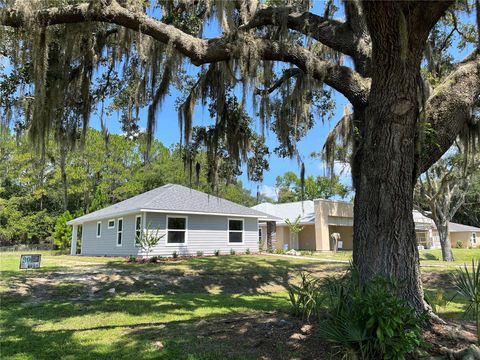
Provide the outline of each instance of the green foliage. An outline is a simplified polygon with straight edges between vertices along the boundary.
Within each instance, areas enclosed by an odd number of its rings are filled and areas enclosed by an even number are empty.
[[[407,353],[412,353],[424,346],[422,335],[422,323],[427,319],[427,314],[417,315],[414,310],[399,298],[399,289],[395,284],[384,278],[377,277],[362,285],[357,271],[353,268],[341,279],[327,278],[322,284],[322,291],[325,295],[324,300],[330,316],[321,322],[319,329],[321,337],[338,345],[348,354],[355,358],[366,359],[402,359]]]
[[[289,298],[292,308],[292,312],[294,316],[300,316],[308,321],[309,321],[312,316],[319,319],[323,296],[320,287],[320,280],[305,272],[301,272],[300,275],[301,281],[299,285],[289,284],[287,290],[288,290]]]
[[[444,290],[440,288],[432,294],[425,292],[425,297],[424,295],[426,303],[431,306],[433,312],[438,313],[439,309],[447,306],[449,302],[445,297],[445,292]]]
[[[236,253],[236,252],[232,247],[230,250],[230,255],[235,255]]]
[[[178,146],[167,148],[155,140],[151,145],[149,162],[145,162],[145,135],[132,140],[120,135],[110,134],[106,145],[104,135],[99,131],[90,129],[85,140],[85,146],[65,153],[50,138],[44,162],[31,147],[25,134],[20,133],[17,137],[12,134],[0,134],[0,244],[7,245],[23,243],[35,244],[50,240],[57,218],[67,210],[76,217],[126,199],[130,197],[168,183],[176,183],[193,187],[210,194],[212,190],[207,180],[207,167],[202,165],[198,184],[191,183],[185,171],[181,152]],[[220,177],[217,195],[249,207],[256,203],[249,190],[244,189],[241,182],[229,177],[229,182]],[[67,192],[67,209],[65,209],[64,182],[60,165],[65,155],[65,169]],[[203,165],[206,160],[205,153],[199,152],[198,159]]]
[[[459,240],[457,240],[456,245],[457,248],[463,248],[463,241]]]
[[[220,254],[220,250],[214,250],[214,254],[215,256],[219,256]]]
[[[305,178],[304,193],[304,200],[313,200],[319,198],[328,199],[337,196],[344,199],[349,193],[350,189],[341,183],[338,176],[329,177],[325,176],[309,176]],[[301,191],[301,180],[294,172],[288,171],[282,176],[277,176],[276,181],[276,186],[278,190],[278,202],[282,203],[298,201],[302,200]]]
[[[178,259],[178,252],[177,251],[173,251],[172,256],[172,258],[176,259],[177,257]]]
[[[304,227],[301,224],[300,226],[300,221],[301,217],[299,214],[296,219],[293,222],[288,219],[289,218],[285,219],[285,223],[286,223],[291,233],[295,233],[296,234],[302,231]]]
[[[64,249],[69,247],[71,242],[72,234],[72,226],[68,225],[67,226],[67,222],[73,219],[73,217],[69,211],[67,210],[57,218],[55,225],[53,234],[53,238],[54,244],[57,249]]]
[[[245,252],[245,254],[249,255],[250,253],[251,255],[251,252],[249,248],[247,248]]]
[[[140,236],[136,236],[135,241],[136,245],[140,247],[145,253],[147,258],[153,247],[157,245],[161,239],[165,237],[165,234],[159,234],[161,228],[151,229],[149,224],[148,225],[145,231],[140,233]]]
[[[413,309],[406,305],[399,297],[398,287],[383,277],[378,277],[362,285],[357,270],[351,268],[344,277],[338,278],[333,277],[322,279],[315,278],[309,273],[300,273],[300,285],[290,284],[288,288],[289,297],[294,315],[299,316],[307,320],[312,319],[319,321],[319,334],[324,340],[332,342],[341,348],[346,358],[359,359],[402,359],[408,353],[412,353],[424,345],[422,337],[422,324],[426,319],[426,313],[418,316]],[[327,317],[321,317],[322,310],[326,312]]]
[[[472,176],[470,186],[465,194],[465,203],[458,209],[457,213],[453,216],[453,221],[458,223],[465,224],[473,226],[480,227],[480,168],[478,168]]]
[[[470,270],[465,263],[463,268],[457,269],[453,277],[453,284],[455,285],[458,294],[466,298],[468,302],[468,306],[465,312],[466,313],[472,312],[476,321],[478,340],[480,344],[480,273],[479,262],[473,259],[472,260],[472,264]]]

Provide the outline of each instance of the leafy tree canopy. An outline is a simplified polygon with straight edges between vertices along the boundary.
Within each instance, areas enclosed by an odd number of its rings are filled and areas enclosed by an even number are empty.
[[[281,203],[304,200],[312,200],[320,198],[329,199],[333,197],[345,198],[349,194],[350,190],[349,188],[341,183],[338,176],[307,176],[304,183],[303,192],[302,191],[302,184],[301,180],[294,172],[288,171],[282,176],[278,176],[276,179],[276,186],[278,193],[278,202]]]
[[[202,168],[199,174],[198,183],[192,182],[185,172],[181,153],[178,146],[167,148],[157,141],[152,142],[150,161],[146,165],[143,153],[145,145],[141,138],[132,140],[125,136],[110,134],[107,147],[102,132],[90,128],[83,151],[71,151],[67,153],[65,170],[67,178],[61,176],[60,160],[63,156],[52,141],[46,152],[44,162],[32,149],[25,134],[17,138],[12,134],[3,135],[0,142],[0,155],[2,159],[0,163],[0,241],[5,244],[14,243],[37,243],[51,238],[52,232],[55,245],[59,247],[67,246],[71,229],[66,223],[69,213],[76,217],[168,183],[177,183],[195,187],[202,191],[211,192],[207,176],[207,167]],[[229,175],[228,179],[219,178],[218,195],[247,206],[254,206],[255,200],[236,178]],[[67,180],[67,210],[64,209],[63,182]],[[202,164],[206,164],[206,154],[199,150],[198,159]]]

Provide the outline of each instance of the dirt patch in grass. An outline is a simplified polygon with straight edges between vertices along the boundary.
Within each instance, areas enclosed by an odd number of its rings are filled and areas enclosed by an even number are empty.
[[[234,314],[227,316],[205,319],[194,322],[184,322],[170,323],[166,326],[137,328],[125,334],[131,337],[139,336],[148,337],[161,356],[163,351],[168,352],[170,337],[177,338],[177,334],[181,333],[184,339],[188,339],[182,345],[185,354],[199,354],[208,352],[214,349],[224,356],[233,357],[241,355],[264,360],[277,359],[320,359],[331,358],[330,344],[322,343],[317,337],[314,325],[305,323],[298,319],[271,313],[248,315],[250,316]]]
[[[447,272],[422,272],[422,277],[423,287],[427,288],[450,289],[453,288],[452,282],[452,278],[451,273]]]

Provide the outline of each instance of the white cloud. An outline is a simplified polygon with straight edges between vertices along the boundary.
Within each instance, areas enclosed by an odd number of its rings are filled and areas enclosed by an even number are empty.
[[[276,201],[277,199],[277,195],[276,188],[273,186],[266,185],[262,185],[259,187],[259,191],[264,195]]]

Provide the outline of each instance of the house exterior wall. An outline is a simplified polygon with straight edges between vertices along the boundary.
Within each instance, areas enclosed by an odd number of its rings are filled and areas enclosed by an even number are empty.
[[[315,200],[314,204],[315,214],[315,229],[316,251],[331,251],[329,217],[342,218],[353,218],[353,205],[349,203],[324,200]],[[344,243],[344,248],[348,245]],[[346,238],[347,240],[347,233],[345,233]]]
[[[116,218],[109,218],[115,220],[115,225],[113,229],[108,229],[108,219],[101,219],[84,223],[83,227],[81,247],[81,255],[114,256],[120,256],[137,255],[139,250],[134,244],[135,232],[135,215],[129,215]],[[123,218],[122,246],[116,246],[118,223],[118,218]],[[98,239],[96,236],[97,224],[98,220],[102,222],[101,235]]]
[[[166,237],[162,238],[148,255],[169,256],[175,251],[180,255],[196,255],[197,251],[201,251],[206,255],[213,255],[215,250],[220,250],[220,254],[228,254],[232,248],[239,253],[245,252],[247,248],[252,252],[258,252],[259,248],[257,218],[250,218],[204,215],[181,215],[158,213],[145,213],[142,217],[144,226],[152,231],[159,229],[158,235],[166,234],[166,217],[187,216],[187,224],[186,244],[166,244]],[[97,221],[90,222],[83,224],[82,255],[102,255],[117,256],[142,255],[142,250],[135,245],[135,216],[140,213],[123,217],[123,237],[122,246],[116,246],[117,226],[119,225],[115,217],[115,229],[108,229],[107,225],[108,219],[102,220],[102,231],[100,239],[96,237],[96,231]],[[244,223],[243,243],[228,243],[228,219],[242,219]]]
[[[460,241],[462,242],[462,248],[467,248],[471,246],[473,247],[477,247],[479,246],[480,238],[480,232],[475,232],[476,236],[476,243],[472,243],[472,232],[450,232],[449,235],[452,247],[453,248],[457,248],[457,242]]]
[[[316,225],[313,224],[309,225],[304,225],[302,230],[299,234],[299,249],[304,250],[315,250],[316,248],[315,233],[315,226]]]
[[[284,245],[285,244],[289,244],[289,239],[290,235],[289,228],[286,226],[278,226],[277,224],[276,231],[276,242],[274,248],[277,249],[283,249]]]
[[[353,227],[351,226],[340,226],[330,225],[329,228],[329,234],[335,233],[339,233],[340,235],[340,239],[343,243],[342,249],[347,250],[352,250],[353,248]]]

